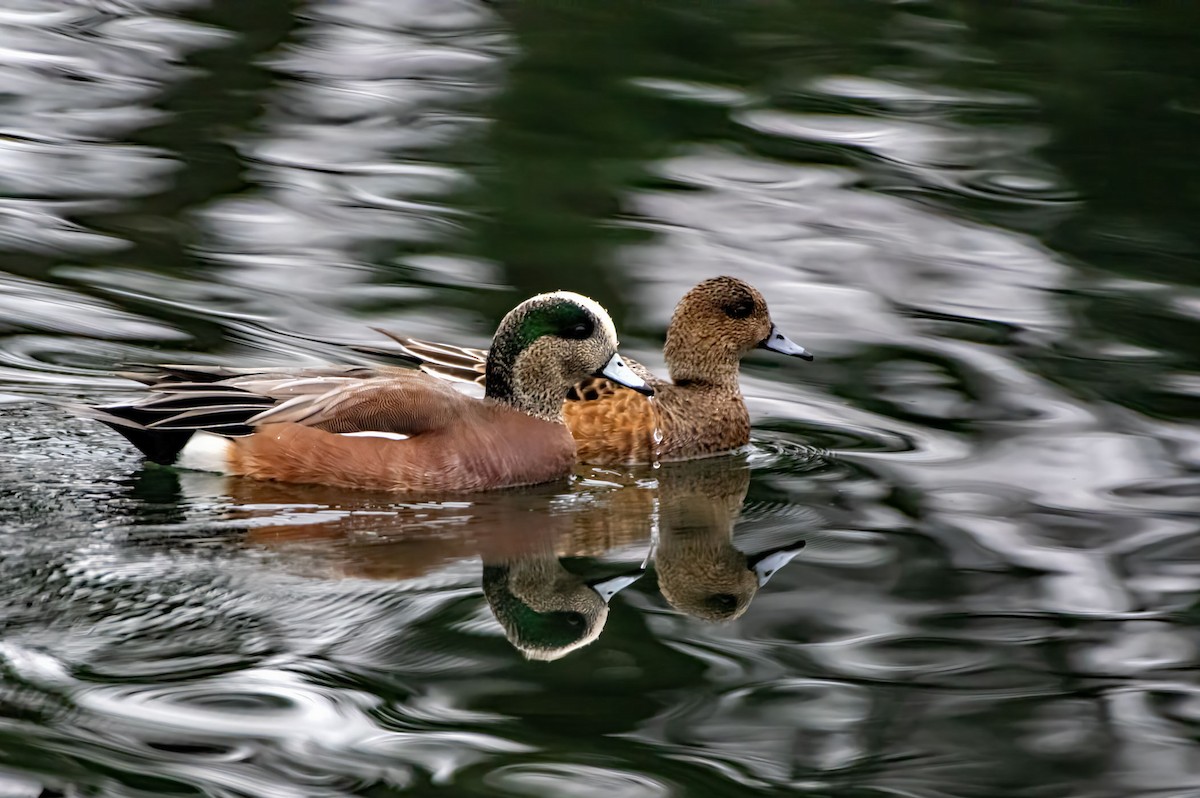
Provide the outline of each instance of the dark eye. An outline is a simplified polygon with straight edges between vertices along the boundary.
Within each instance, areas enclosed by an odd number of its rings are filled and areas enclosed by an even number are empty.
[[[736,300],[727,305],[723,308],[726,314],[730,317],[736,319],[744,319],[749,317],[754,311],[754,301],[748,297]]]
[[[585,621],[583,615],[577,612],[568,612],[566,615],[566,620],[571,626],[578,627],[583,626]]]
[[[590,320],[588,320],[569,325],[560,332],[561,337],[573,340],[583,340],[588,338],[594,333],[594,323]]]

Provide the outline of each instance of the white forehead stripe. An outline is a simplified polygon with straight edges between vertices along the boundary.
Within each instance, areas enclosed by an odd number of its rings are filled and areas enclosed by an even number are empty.
[[[544,296],[559,298],[574,302],[588,309],[599,321],[612,341],[617,341],[615,326],[608,312],[595,300],[577,293],[569,291],[557,291]]]

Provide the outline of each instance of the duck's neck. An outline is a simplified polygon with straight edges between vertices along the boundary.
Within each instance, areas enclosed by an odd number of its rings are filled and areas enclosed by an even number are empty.
[[[709,387],[740,392],[738,379],[740,360],[738,353],[728,351],[710,340],[691,339],[669,330],[664,348],[664,356],[671,379],[677,385],[691,385],[699,387]]]
[[[496,357],[489,352],[485,373],[485,397],[540,419],[554,423],[563,423],[562,408],[566,391],[553,380],[538,380],[536,375],[523,374],[519,366]]]

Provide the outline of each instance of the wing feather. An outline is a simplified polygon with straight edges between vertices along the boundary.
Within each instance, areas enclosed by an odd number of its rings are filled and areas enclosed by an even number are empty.
[[[403,336],[380,328],[372,328],[395,341],[400,347],[400,355],[415,362],[425,372],[446,380],[483,385],[486,371],[487,350],[468,347],[462,347]]]
[[[221,434],[249,434],[255,427],[271,423],[295,423],[335,432],[389,432],[411,435],[435,429],[472,410],[472,402],[445,383],[410,369],[393,369],[374,377],[340,376],[331,371],[313,375],[291,371],[279,376],[257,371],[215,382],[160,382],[149,385],[149,396],[138,402],[96,409],[119,419],[126,426],[160,430],[212,431]]]
[[[381,328],[372,328],[399,344],[401,352],[387,352],[388,355],[413,360],[425,372],[445,380],[483,384],[485,375],[488,350],[454,345],[403,336]],[[607,399],[625,388],[603,377],[589,377],[576,384],[568,394],[567,401],[595,401]],[[648,382],[658,382],[657,378],[643,365],[633,359],[625,358],[625,362],[639,376]],[[367,347],[359,350],[367,352]]]

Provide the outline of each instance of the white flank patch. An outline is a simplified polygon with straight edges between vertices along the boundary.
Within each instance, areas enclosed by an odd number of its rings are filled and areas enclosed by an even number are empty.
[[[410,436],[403,434],[393,432],[379,431],[358,431],[360,432],[342,433],[339,434],[348,437],[367,437],[380,438],[399,441],[409,439]]]
[[[228,474],[230,447],[234,444],[228,438],[205,432],[195,432],[182,450],[175,464],[179,468]]]

